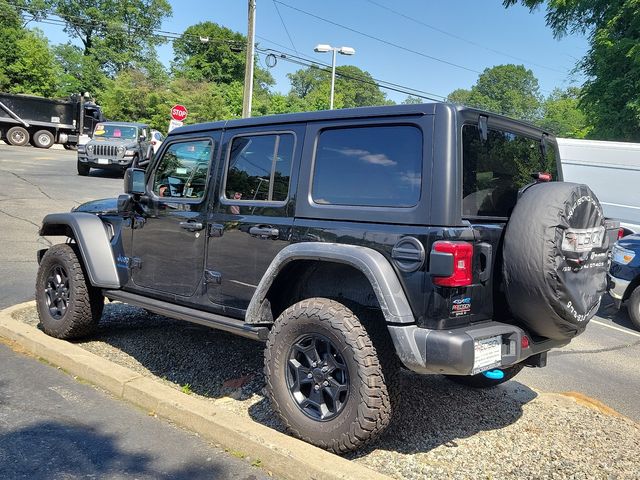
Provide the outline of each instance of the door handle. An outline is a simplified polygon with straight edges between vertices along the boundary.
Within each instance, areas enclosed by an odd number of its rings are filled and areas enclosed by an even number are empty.
[[[201,230],[204,228],[203,223],[200,222],[190,221],[179,222],[180,227],[187,230],[192,232]]]
[[[279,237],[279,231],[277,228],[267,227],[262,227],[254,226],[249,229],[250,234],[255,236],[270,237]]]

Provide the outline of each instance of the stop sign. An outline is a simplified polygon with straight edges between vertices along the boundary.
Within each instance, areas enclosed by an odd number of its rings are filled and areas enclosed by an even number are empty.
[[[171,108],[171,116],[174,120],[178,121],[182,121],[186,119],[188,112],[186,108],[182,105],[178,104]]]

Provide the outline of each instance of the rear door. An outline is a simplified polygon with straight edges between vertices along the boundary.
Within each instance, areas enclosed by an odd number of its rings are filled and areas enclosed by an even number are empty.
[[[304,124],[232,129],[224,131],[221,180],[209,216],[208,249],[205,274],[207,295],[210,304],[226,314],[242,318],[259,282],[273,259],[290,241],[294,217],[295,193],[294,188],[297,180],[300,154],[304,136]]]

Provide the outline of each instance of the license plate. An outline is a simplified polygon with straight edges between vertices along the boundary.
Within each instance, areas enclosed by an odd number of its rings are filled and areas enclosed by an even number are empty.
[[[501,336],[495,336],[482,339],[478,339],[474,341],[474,359],[473,374],[475,374],[501,366],[502,342]]]
[[[98,164],[109,164],[109,159],[102,158],[98,158],[97,161]]]

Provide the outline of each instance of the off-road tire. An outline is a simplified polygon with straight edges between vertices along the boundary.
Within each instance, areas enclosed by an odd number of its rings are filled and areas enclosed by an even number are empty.
[[[632,323],[636,329],[640,330],[640,286],[637,286],[631,294],[628,301],[627,305],[627,309],[630,319]]]
[[[466,386],[476,388],[491,388],[506,382],[510,380],[518,374],[523,369],[524,365],[522,364],[517,364],[501,369],[504,373],[503,379],[495,379],[489,378],[482,373],[470,376],[450,375],[445,375],[445,377],[454,382]]]
[[[77,161],[77,169],[78,175],[83,176],[88,176],[90,172],[91,167],[79,161]]]
[[[312,298],[297,303],[285,310],[274,323],[267,340],[264,369],[267,394],[276,413],[291,434],[309,443],[339,454],[360,448],[385,430],[391,421],[392,408],[382,366],[375,348],[367,331],[351,310],[338,302],[323,298]],[[290,391],[287,378],[289,365],[289,356],[296,342],[308,335],[319,335],[330,340],[337,348],[344,360],[349,378],[347,396],[343,407],[336,416],[328,420],[314,419],[305,414]]]
[[[24,146],[29,142],[30,138],[29,132],[25,128],[18,126],[9,129],[6,134],[6,139],[8,143],[14,146]]]
[[[39,317],[43,329],[48,335],[62,339],[73,339],[89,335],[94,331],[102,314],[104,303],[104,298],[98,289],[91,286],[88,281],[75,247],[69,244],[58,244],[50,248],[45,254],[41,260],[37,275],[35,295]],[[60,268],[66,273],[67,282],[65,287],[58,289],[64,292],[68,292],[65,311],[56,318],[50,309],[51,297],[46,291],[51,291],[51,278],[55,269]]]
[[[55,142],[55,138],[53,134],[47,130],[39,130],[34,134],[32,138],[32,142],[35,147],[40,148],[47,149],[52,147]]]

